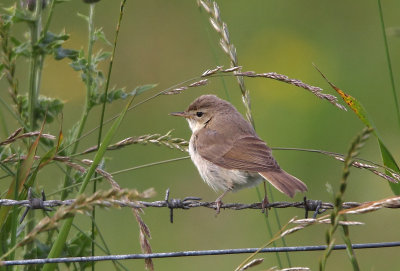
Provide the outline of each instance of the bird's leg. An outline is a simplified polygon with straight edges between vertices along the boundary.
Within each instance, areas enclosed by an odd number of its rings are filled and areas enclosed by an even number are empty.
[[[264,188],[265,196],[261,204],[262,213],[264,213],[265,210],[266,212],[266,207],[269,203],[268,199],[266,186],[266,182],[264,180]]]
[[[220,212],[220,208],[222,205],[222,199],[228,192],[232,190],[230,187],[229,189],[228,189],[221,194],[215,201],[216,205],[216,214],[219,214]]]

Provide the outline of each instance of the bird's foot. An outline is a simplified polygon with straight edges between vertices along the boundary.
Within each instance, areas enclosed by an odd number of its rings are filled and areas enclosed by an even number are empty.
[[[261,203],[261,210],[263,214],[265,212],[267,216],[268,214],[268,212],[267,207],[269,203],[267,196],[266,195]]]
[[[223,204],[221,199],[219,197],[218,200],[217,198],[215,202],[216,206],[216,214],[217,216],[220,212],[220,209],[222,205]]]

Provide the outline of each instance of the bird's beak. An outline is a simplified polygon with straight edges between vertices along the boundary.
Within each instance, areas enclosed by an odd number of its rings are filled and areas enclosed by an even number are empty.
[[[172,116],[177,116],[187,118],[191,117],[190,116],[187,112],[173,112],[169,114]]]

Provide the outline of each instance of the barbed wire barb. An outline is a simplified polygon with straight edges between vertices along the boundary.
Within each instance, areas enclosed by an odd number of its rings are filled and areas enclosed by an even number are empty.
[[[169,198],[170,190],[167,189],[164,200],[158,201],[134,201],[115,199],[98,200],[92,205],[108,208],[113,206],[135,208],[168,208],[170,211],[170,222],[173,223],[173,209],[188,209],[202,207],[216,210],[217,204],[214,202],[201,201],[200,197],[189,196],[182,199]],[[343,202],[342,207],[344,213],[353,214],[364,213],[378,210],[384,208],[395,209],[400,207],[400,196],[395,196],[385,199],[361,203],[359,202]],[[74,205],[75,199],[61,200],[50,200],[30,198],[31,199],[24,200],[0,199],[0,206],[22,206],[31,209],[42,209],[47,211],[55,207]],[[334,204],[329,202],[323,202],[320,200],[313,200],[305,198],[301,202],[273,202],[268,204],[266,208],[302,208],[306,211],[305,216],[307,219],[309,210],[314,212],[313,219],[319,214],[321,214],[327,210],[334,208]],[[262,210],[262,205],[260,201],[255,203],[223,203],[220,208],[225,209],[234,210],[257,209]],[[39,202],[41,204],[35,204]]]

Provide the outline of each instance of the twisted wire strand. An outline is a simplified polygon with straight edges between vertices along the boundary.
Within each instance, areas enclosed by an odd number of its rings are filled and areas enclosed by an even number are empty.
[[[75,257],[54,258],[38,259],[16,260],[4,261],[0,262],[0,265],[8,266],[17,265],[31,265],[35,264],[58,263],[85,262],[107,261],[114,260],[142,259],[157,258],[185,257],[194,256],[204,256],[219,255],[236,254],[253,253],[259,250],[259,248],[241,248],[239,249],[206,250],[194,251],[166,252],[162,253],[140,254],[107,255],[103,256]],[[260,253],[283,252],[296,252],[317,251],[326,249],[326,245],[322,245],[318,246],[303,246],[281,247],[276,247],[264,248],[259,251]],[[400,242],[395,242],[366,243],[352,244],[353,249],[384,248],[400,246]],[[333,250],[342,250],[346,249],[346,245],[342,244],[333,246]]]

